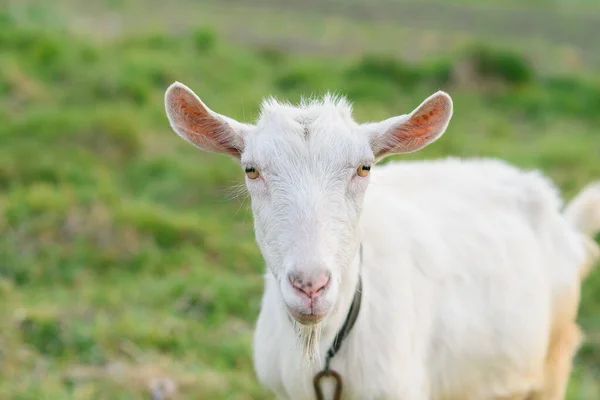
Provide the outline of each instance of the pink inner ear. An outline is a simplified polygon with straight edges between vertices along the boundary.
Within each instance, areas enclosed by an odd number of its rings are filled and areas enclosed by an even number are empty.
[[[434,135],[442,129],[446,121],[447,115],[447,102],[444,98],[440,96],[428,102],[418,109],[415,112],[407,123],[409,126],[409,132],[411,136],[419,137],[423,136]]]
[[[233,132],[227,123],[218,119],[214,116],[210,114],[203,104],[196,99],[193,95],[183,88],[177,87],[172,89],[169,99],[169,106],[171,114],[175,116],[175,124],[186,138],[199,147],[218,152],[226,152],[239,158],[240,150],[232,146],[231,141]]]
[[[409,119],[392,127],[385,135],[384,141],[386,142],[380,154],[391,153],[402,153],[413,152],[421,149],[433,141],[442,134],[448,119],[449,108],[451,105],[444,96],[439,96],[431,99],[421,106],[411,114]]]

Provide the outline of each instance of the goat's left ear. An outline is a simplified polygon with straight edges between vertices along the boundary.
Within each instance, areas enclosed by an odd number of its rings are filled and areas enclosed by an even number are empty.
[[[239,161],[244,147],[244,136],[251,126],[239,122],[233,119],[217,113],[208,108],[196,95],[192,90],[179,82],[174,82],[165,92],[165,108],[172,129],[181,137],[201,150],[226,154]]]
[[[443,135],[453,114],[453,103],[451,97],[443,91],[438,91],[426,99],[414,110],[409,114],[387,119],[378,123],[366,124],[367,133],[370,137],[371,145],[375,158],[379,160],[389,155],[403,153],[410,153],[420,150],[433,142]]]

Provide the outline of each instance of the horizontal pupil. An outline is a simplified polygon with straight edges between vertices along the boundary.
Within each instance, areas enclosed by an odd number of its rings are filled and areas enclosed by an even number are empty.
[[[371,167],[369,166],[362,166],[363,171],[364,170],[368,170],[367,171],[371,169]]]
[[[255,172],[255,169],[253,168],[246,168],[245,172],[248,173]]]

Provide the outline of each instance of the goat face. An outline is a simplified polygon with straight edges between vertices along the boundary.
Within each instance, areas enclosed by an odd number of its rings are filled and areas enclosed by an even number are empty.
[[[311,324],[320,321],[334,305],[345,266],[351,262],[356,250],[357,226],[364,195],[369,181],[369,170],[375,159],[368,138],[350,118],[347,108],[334,99],[327,98],[321,105],[296,109],[271,102],[264,105],[261,117],[253,133],[248,135],[241,158],[242,167],[247,171],[246,184],[252,200],[256,237],[268,267],[278,282],[282,297],[291,315],[300,323]]]
[[[243,124],[212,111],[189,89],[180,83],[175,83],[166,91],[165,104],[170,123],[175,132],[200,149],[225,153],[239,161],[246,174],[246,185],[251,198],[257,241],[269,270],[278,283],[282,299],[290,315],[301,324],[313,324],[322,320],[335,304],[346,267],[354,260],[358,246],[358,223],[365,193],[369,182],[371,166],[378,160],[390,154],[417,151],[442,135],[452,114],[452,104],[449,96],[441,91],[432,95],[410,114],[391,118],[381,122],[359,125],[352,118],[350,105],[344,100],[327,95],[322,101],[316,101],[296,107],[269,99],[263,103],[260,116],[255,125]]]

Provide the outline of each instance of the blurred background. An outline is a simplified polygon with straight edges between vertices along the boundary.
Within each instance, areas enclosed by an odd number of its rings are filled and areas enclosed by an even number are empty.
[[[145,399],[193,399],[269,399],[269,395],[258,386],[251,365],[251,339],[262,290],[263,262],[254,241],[248,199],[231,189],[244,182],[241,169],[226,157],[201,153],[177,137],[168,124],[163,105],[164,90],[176,79],[191,87],[213,110],[243,121],[253,121],[262,98],[269,95],[291,101],[330,90],[350,97],[360,123],[406,113],[439,88],[450,92],[455,102],[455,115],[443,139],[422,151],[395,159],[420,159],[452,155],[499,157],[524,168],[541,169],[557,183],[568,200],[589,180],[600,179],[600,2],[592,0],[475,1],[312,0],[292,1],[258,0],[145,0],[2,0],[0,12],[0,399]],[[600,400],[600,274],[598,270],[584,283],[579,321],[588,338],[577,357],[567,399]]]

